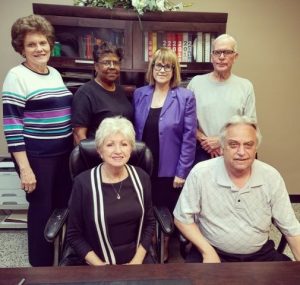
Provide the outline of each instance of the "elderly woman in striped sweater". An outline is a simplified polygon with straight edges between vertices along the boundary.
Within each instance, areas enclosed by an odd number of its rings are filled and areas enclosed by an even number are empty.
[[[67,235],[67,240],[78,256],[86,263],[90,265],[123,264],[140,264],[146,262],[145,258],[150,245],[155,226],[155,222],[152,209],[151,190],[151,183],[148,174],[138,167],[127,164],[135,144],[135,131],[130,121],[122,117],[113,117],[104,119],[97,130],[95,139],[97,150],[103,162],[99,165],[78,175],[74,181],[72,193],[69,205],[69,215]]]
[[[15,163],[16,169],[20,175],[22,189],[26,192],[26,198],[29,202],[28,217],[28,239],[29,261],[32,266],[51,266],[53,262],[53,245],[46,241],[43,234],[45,225],[54,208],[66,207],[71,189],[71,181],[68,168],[68,158],[73,146],[71,123],[71,112],[72,94],[65,86],[61,76],[57,70],[47,65],[54,43],[54,30],[51,24],[43,17],[36,15],[19,18],[13,25],[11,31],[12,45],[16,52],[24,57],[24,62],[12,68],[8,73],[5,79],[2,92],[3,104],[4,131],[9,151]]]

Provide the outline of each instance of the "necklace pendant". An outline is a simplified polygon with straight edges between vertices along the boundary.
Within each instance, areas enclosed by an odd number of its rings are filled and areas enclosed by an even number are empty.
[[[121,197],[118,193],[117,195],[117,199],[120,200],[121,198]]]

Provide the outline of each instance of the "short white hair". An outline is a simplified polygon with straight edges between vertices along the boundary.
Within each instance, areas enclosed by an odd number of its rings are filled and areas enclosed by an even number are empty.
[[[120,133],[128,140],[132,147],[133,149],[135,146],[135,133],[134,128],[132,124],[129,120],[125,118],[120,116],[115,116],[117,117],[112,117],[106,118],[101,122],[96,132],[95,139],[95,141],[97,149],[101,148],[102,145],[105,139],[109,136],[115,134]]]
[[[236,115],[232,117],[231,118],[231,119],[221,128],[219,137],[220,139],[220,143],[222,148],[224,148],[226,136],[227,136],[227,131],[230,126],[238,125],[243,124],[241,125],[246,125],[250,126],[254,128],[256,132],[257,145],[256,148],[258,148],[261,143],[262,137],[261,133],[257,124],[257,121],[252,118],[245,116]]]
[[[237,40],[236,42],[235,38],[228,34],[223,34],[219,35],[216,39],[215,38],[212,44],[213,46],[213,50],[214,50],[216,42],[218,41],[225,40],[230,41],[232,43],[232,47],[234,52],[237,52],[238,49],[237,44]]]

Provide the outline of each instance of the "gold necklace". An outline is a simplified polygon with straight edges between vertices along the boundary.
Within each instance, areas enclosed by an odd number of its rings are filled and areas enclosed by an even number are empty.
[[[112,183],[111,184],[111,185],[117,196],[116,198],[119,200],[121,199],[121,197],[120,193],[122,189],[122,185],[123,181],[121,181],[119,187],[118,191],[117,191]]]

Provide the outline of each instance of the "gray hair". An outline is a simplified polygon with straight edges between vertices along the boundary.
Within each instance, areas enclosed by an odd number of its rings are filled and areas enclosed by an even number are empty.
[[[115,116],[117,117],[112,117],[106,118],[101,122],[96,132],[95,139],[95,143],[98,150],[102,145],[105,139],[109,136],[114,134],[121,133],[128,140],[132,147],[133,149],[135,146],[135,133],[134,128],[132,124],[129,120],[125,118],[120,116]]]
[[[256,148],[258,148],[261,142],[262,138],[262,136],[258,126],[256,120],[247,116],[244,116],[236,115],[232,117],[231,118],[222,128],[221,128],[219,137],[220,139],[221,147],[224,148],[226,135],[227,135],[227,131],[230,126],[232,126],[242,124],[246,125],[251,126],[255,129],[256,133],[257,144]]]
[[[238,48],[237,46],[237,42],[234,37],[231,36],[227,34],[223,34],[219,35],[216,39],[215,38],[212,44],[213,46],[213,50],[214,50],[216,42],[222,40],[226,40],[231,42],[232,43],[232,47],[233,51],[237,52]]]

